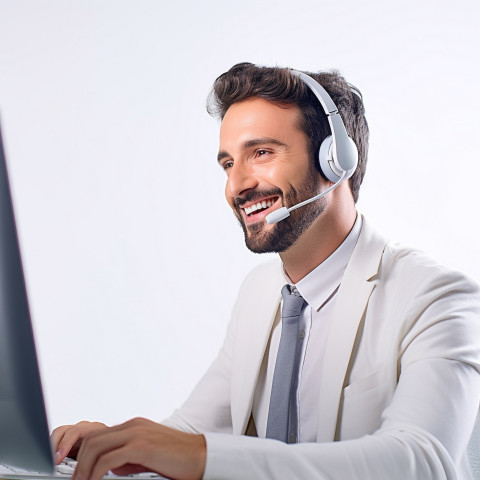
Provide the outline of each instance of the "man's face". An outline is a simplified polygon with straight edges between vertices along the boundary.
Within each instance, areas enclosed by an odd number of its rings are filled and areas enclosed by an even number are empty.
[[[326,203],[324,199],[317,201],[293,211],[288,218],[272,225],[267,224],[265,218],[268,214],[282,206],[290,207],[319,193],[325,187],[325,182],[314,166],[309,154],[306,134],[299,128],[300,112],[297,106],[291,105],[280,105],[258,98],[253,98],[232,105],[225,114],[220,131],[220,145],[218,159],[220,166],[225,170],[227,177],[225,192],[227,200],[243,228],[247,247],[255,253],[282,252],[288,249],[325,209]]]

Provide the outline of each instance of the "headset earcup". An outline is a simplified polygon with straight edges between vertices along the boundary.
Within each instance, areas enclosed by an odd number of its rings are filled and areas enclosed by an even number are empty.
[[[320,147],[319,152],[319,164],[322,172],[327,179],[335,183],[341,178],[343,172],[339,170],[335,165],[333,157],[332,147],[333,141],[333,137],[329,134],[323,141]]]
[[[330,135],[325,138],[320,147],[319,152],[319,164],[322,172],[327,179],[333,182],[337,182],[341,178],[344,171],[346,172],[345,180],[352,176],[356,168],[358,155],[356,146],[354,142],[350,137],[346,137],[348,144],[348,149],[343,148],[344,156],[344,163],[353,167],[348,170],[342,169],[340,165],[341,161],[337,159],[337,162],[335,162],[333,151],[333,137]]]

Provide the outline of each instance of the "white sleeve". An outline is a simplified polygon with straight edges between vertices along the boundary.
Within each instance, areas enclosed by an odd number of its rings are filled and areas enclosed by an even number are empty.
[[[215,432],[232,433],[231,400],[230,377],[232,358],[232,353],[235,334],[236,320],[236,315],[234,314],[228,326],[224,342],[217,356],[184,403],[169,417],[163,420],[162,424],[185,432],[196,433]]]
[[[232,432],[230,392],[230,378],[231,350],[233,321],[229,327],[224,344],[212,364],[193,390],[182,406],[169,417],[162,421],[164,425],[191,433],[219,432],[228,433]]]

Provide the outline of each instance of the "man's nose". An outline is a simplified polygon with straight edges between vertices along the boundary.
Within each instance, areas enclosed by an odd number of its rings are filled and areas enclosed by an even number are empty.
[[[237,162],[231,168],[227,179],[226,188],[227,195],[233,198],[235,198],[257,186],[258,182],[254,173],[254,169],[250,165]]]

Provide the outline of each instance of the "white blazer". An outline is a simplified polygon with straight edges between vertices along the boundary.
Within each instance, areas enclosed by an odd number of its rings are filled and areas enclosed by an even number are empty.
[[[439,265],[423,253],[388,242],[363,218],[362,231],[339,288],[324,363],[317,376],[320,387],[317,442],[289,445],[275,440],[254,438],[255,431],[251,416],[253,399],[260,368],[265,359],[272,326],[279,309],[281,287],[285,283],[278,260],[256,268],[246,279],[240,290],[224,344],[218,356],[185,403],[164,423],[186,431],[204,433],[207,441],[207,464],[204,479],[380,479],[470,479],[470,472],[466,452],[478,409],[480,396],[480,293],[477,285],[463,275]]]

